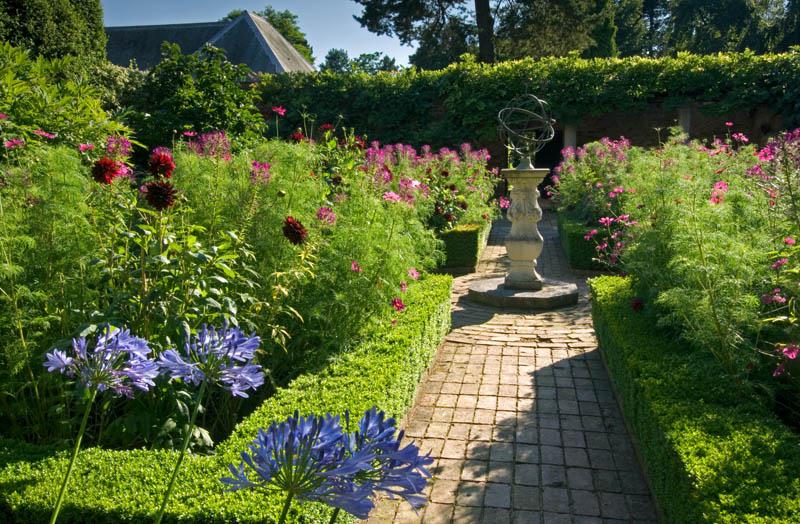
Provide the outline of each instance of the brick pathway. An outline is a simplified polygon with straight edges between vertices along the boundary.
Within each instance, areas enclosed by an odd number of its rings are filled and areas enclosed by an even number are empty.
[[[656,522],[655,510],[597,348],[583,279],[578,279],[581,299],[577,306],[545,312],[509,312],[464,301],[469,281],[492,274],[503,274],[505,249],[502,244],[510,224],[501,220],[495,224],[477,274],[456,278],[453,295],[453,331],[448,335],[418,393],[415,405],[404,422],[406,433],[436,458],[429,487],[430,503],[418,516],[407,504],[383,499],[369,519],[369,523],[541,523]],[[550,278],[574,278],[560,250],[554,215],[547,211],[540,226],[546,245],[540,261],[541,273]]]

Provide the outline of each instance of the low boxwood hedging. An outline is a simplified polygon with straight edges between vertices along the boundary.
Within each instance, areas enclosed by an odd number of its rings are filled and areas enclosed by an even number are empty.
[[[287,388],[280,390],[237,426],[232,435],[218,446],[214,455],[188,457],[180,473],[165,521],[191,523],[237,522],[242,523],[268,522],[279,514],[281,498],[254,492],[225,493],[219,478],[226,475],[228,462],[240,462],[239,453],[247,447],[259,428],[284,419],[296,410],[302,413],[341,413],[347,409],[358,414],[375,405],[395,416],[401,417],[413,400],[418,383],[450,324],[450,276],[426,276],[410,286],[404,300],[407,307],[394,327],[387,318],[374,326],[366,340],[351,351],[340,354],[318,373],[300,375]],[[59,518],[62,523],[111,523],[148,521],[156,510],[176,457],[176,452],[143,450],[117,451],[94,448],[83,451],[78,460],[67,499]],[[67,464],[67,453],[14,441],[0,440],[0,521],[11,523],[46,522],[55,500],[56,491]],[[291,515],[293,522],[327,522],[327,508],[317,504],[297,504]]]
[[[625,416],[638,442],[638,447],[656,499],[667,523],[800,522],[800,437],[784,426],[745,384],[725,374],[709,352],[694,350],[653,329],[656,320],[648,305],[638,313],[630,306],[635,294],[628,278],[604,276],[590,280],[594,324],[603,355],[617,389]]]
[[[571,268],[588,270],[599,269],[603,269],[602,265],[594,259],[596,255],[595,244],[586,240],[584,236],[589,228],[577,220],[572,219],[560,213],[557,216],[558,230],[561,244]]]
[[[486,245],[491,228],[491,221],[481,224],[468,224],[458,225],[451,229],[440,233],[439,238],[443,239],[446,258],[440,270],[452,274],[463,274],[470,273],[475,271],[481,255]]]

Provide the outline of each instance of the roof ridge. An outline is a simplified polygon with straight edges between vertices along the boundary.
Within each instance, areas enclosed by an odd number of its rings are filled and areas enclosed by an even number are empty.
[[[130,25],[128,26],[106,26],[103,28],[112,30],[125,29],[141,29],[164,28],[179,27],[183,28],[190,27],[208,27],[221,24],[227,25],[231,22],[223,21],[215,21],[211,22],[195,22],[185,23],[163,24]]]

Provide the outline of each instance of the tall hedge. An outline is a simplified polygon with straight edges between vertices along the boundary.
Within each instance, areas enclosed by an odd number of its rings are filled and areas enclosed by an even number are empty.
[[[702,111],[718,115],[766,104],[783,116],[785,125],[797,122],[800,118],[800,52],[760,56],[747,52],[703,56],[687,54],[664,58],[645,58],[641,57],[582,59],[575,56],[520,60],[488,65],[467,61],[454,64],[440,71],[418,71],[342,74],[329,73],[271,75],[263,77],[260,84],[262,102],[265,107],[282,105],[288,108],[286,129],[302,126],[304,112],[313,113],[316,124],[336,121],[341,115],[343,123],[384,142],[402,141],[436,146],[451,145],[466,141],[487,143],[497,138],[496,114],[509,100],[522,93],[533,93],[549,101],[555,118],[562,122],[578,123],[583,116],[641,110],[653,103],[662,103],[668,108],[675,108],[690,102],[698,103]]]
[[[30,50],[35,54],[47,58],[59,58],[67,56],[78,56],[89,60],[105,58],[106,35],[104,29],[103,12],[100,0],[0,0],[0,39]]]

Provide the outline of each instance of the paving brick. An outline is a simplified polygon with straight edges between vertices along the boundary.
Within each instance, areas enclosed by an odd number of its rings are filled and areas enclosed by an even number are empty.
[[[452,332],[447,335],[419,388],[419,393],[403,424],[406,434],[437,460],[431,470],[434,478],[426,489],[431,503],[418,515],[406,504],[382,498],[368,520],[372,524],[433,522],[534,524],[568,522],[591,524],[619,522],[656,522],[657,515],[601,357],[593,330],[586,286],[582,278],[577,281],[582,298],[577,305],[553,311],[523,312],[501,311],[462,300],[471,281],[483,275],[502,275],[507,269],[503,239],[510,229],[508,221],[495,222],[477,273],[455,278],[452,296]],[[573,277],[559,246],[554,214],[546,209],[539,228],[546,240],[537,267],[548,278],[569,279]]]

